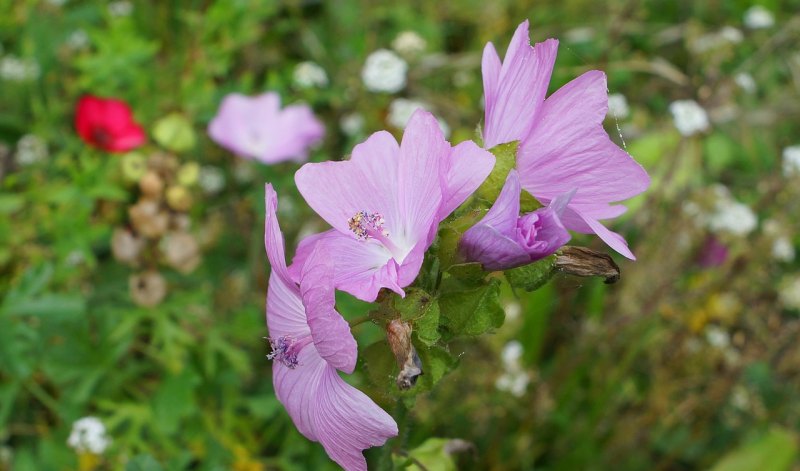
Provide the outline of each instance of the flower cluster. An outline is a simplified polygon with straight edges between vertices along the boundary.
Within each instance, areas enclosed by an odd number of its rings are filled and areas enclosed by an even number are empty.
[[[418,108],[407,121],[400,143],[387,131],[376,132],[354,148],[349,160],[304,164],[295,175],[296,186],[307,203],[332,228],[301,240],[291,264],[286,264],[283,237],[277,221],[277,195],[271,184],[266,185],[265,247],[271,267],[266,312],[276,394],[303,435],[321,443],[331,458],[346,469],[367,469],[362,449],[379,445],[399,432],[393,419],[364,394],[341,379],[338,372],[353,373],[358,349],[349,325],[334,307],[335,289],[369,302],[399,299],[419,290],[414,285],[442,224],[471,217],[478,222],[464,228],[450,257],[461,266],[472,264],[488,272],[520,267],[553,254],[570,239],[569,230],[596,234],[612,248],[628,258],[635,258],[624,239],[598,222],[619,216],[627,209],[617,203],[645,191],[650,179],[641,166],[611,140],[602,125],[609,105],[604,73],[590,70],[546,98],[558,44],[554,39],[530,47],[527,21],[518,27],[502,63],[491,43],[486,46],[482,61],[485,102],[483,147],[469,140],[454,146],[447,142],[434,115]],[[393,93],[404,85],[405,67],[386,50],[369,58],[363,74],[369,88]],[[230,124],[223,124],[219,115],[210,128],[211,137],[224,144],[246,139],[257,119],[234,126],[233,108],[246,106],[240,97],[222,106],[231,109]],[[258,141],[236,152],[269,160],[267,149],[279,149],[277,143]],[[250,108],[249,117],[278,108],[276,99],[267,96]],[[515,148],[511,169],[499,165],[498,148]],[[411,346],[401,358],[421,372],[425,366]],[[522,189],[541,206],[521,215]],[[499,181],[496,191],[478,192],[479,187]],[[436,245],[439,256],[446,244]],[[389,79],[389,68],[398,72]]]

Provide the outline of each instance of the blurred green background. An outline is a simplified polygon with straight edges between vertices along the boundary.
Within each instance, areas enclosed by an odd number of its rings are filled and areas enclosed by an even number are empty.
[[[528,17],[534,42],[555,36],[561,43],[550,92],[586,70],[604,69],[615,105],[606,122],[609,133],[651,172],[653,184],[612,227],[626,235],[639,260],[617,259],[623,278],[615,285],[560,275],[536,293],[505,293],[506,324],[489,335],[441,346],[458,365],[399,419],[404,433],[385,447],[367,451],[368,461],[381,469],[411,464],[409,469],[575,470],[797,470],[800,409],[800,276],[794,255],[800,211],[800,147],[800,86],[800,1],[503,1],[415,2],[210,0],[174,2],[156,1],[0,0],[0,470],[201,470],[336,469],[320,446],[302,438],[273,394],[263,311],[268,269],[263,250],[263,183],[272,181],[280,196],[280,217],[290,251],[298,238],[324,228],[293,187],[294,162],[268,167],[234,157],[207,139],[206,127],[226,93],[279,91],[285,103],[308,102],[326,125],[327,135],[311,160],[340,159],[371,132],[386,128],[398,135],[397,98],[419,101],[448,124],[452,143],[472,138],[482,117],[480,55],[486,40],[504,52],[515,26]],[[83,93],[124,99],[152,138],[132,156],[112,155],[86,146],[73,131],[74,104]],[[156,232],[143,249],[125,237],[137,213],[143,189],[142,161],[166,176],[169,228]],[[360,79],[367,56],[379,48],[395,48],[408,64],[407,86],[395,94],[369,92]],[[100,419],[111,444],[100,454],[67,445],[74,422],[89,415]],[[354,329],[362,349],[383,334],[368,322]],[[343,297],[338,304],[347,318],[362,316],[370,307]],[[677,130],[704,113],[709,126],[689,136]],[[703,108],[687,118],[669,104],[692,99]],[[310,80],[298,65],[310,60],[324,70],[325,79]],[[578,235],[572,243],[608,251],[597,239]],[[389,398],[370,391],[391,414],[397,410]],[[356,374],[351,381],[368,389],[366,375]]]

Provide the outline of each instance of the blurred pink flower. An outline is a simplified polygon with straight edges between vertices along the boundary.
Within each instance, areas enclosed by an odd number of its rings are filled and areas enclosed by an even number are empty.
[[[208,128],[209,135],[216,143],[242,157],[255,159],[263,163],[270,164],[290,160],[301,162],[307,160],[309,148],[319,142],[325,134],[325,127],[314,115],[310,107],[306,105],[291,105],[281,109],[279,94],[272,92],[268,92],[258,96],[250,97],[235,93],[226,96]]]
[[[310,440],[320,442],[329,456],[346,470],[367,470],[366,463],[361,450],[374,446],[379,446],[398,433],[396,422],[363,393],[342,380],[337,370],[352,374],[357,358],[357,346],[348,324],[334,308],[333,267],[331,258],[316,250],[310,254],[301,274],[299,286],[291,279],[286,266],[283,237],[277,219],[277,196],[271,185],[265,186],[266,198],[265,247],[272,268],[267,295],[267,322],[272,350],[268,358],[273,360],[273,382],[277,397],[286,408],[299,431]]]
[[[520,216],[520,184],[517,172],[513,169],[509,174],[502,190],[494,204],[481,221],[466,231],[460,241],[459,250],[468,262],[481,262],[485,270],[503,270],[525,265],[550,255],[570,240],[571,236],[559,219],[572,196],[572,192],[560,196],[551,201],[549,206]]]
[[[714,236],[709,236],[705,241],[703,246],[698,256],[698,264],[704,268],[712,268],[720,266],[724,264],[728,258],[729,254],[728,246]]]
[[[444,139],[435,117],[426,111],[418,110],[409,121],[399,147],[393,136],[384,130],[376,133],[354,148],[350,161],[313,163],[304,165],[295,175],[297,187],[308,203],[334,229],[306,238],[300,243],[291,270],[296,280],[308,256],[316,245],[323,245],[323,251],[336,258],[335,287],[366,301],[374,301],[380,289],[386,287],[404,296],[403,287],[408,286],[417,276],[426,250],[435,238],[439,222],[470,196],[489,174],[494,165],[494,157],[470,140],[453,147]]]
[[[622,236],[607,229],[598,220],[614,218],[626,211],[625,206],[609,204],[627,199],[644,191],[649,185],[650,179],[644,169],[628,154],[611,141],[602,125],[607,109],[608,96],[605,75],[599,71],[590,71],[573,80],[545,99],[557,51],[558,41],[552,38],[531,48],[527,20],[517,28],[502,64],[492,44],[488,43],[484,50],[482,65],[485,100],[484,144],[486,148],[512,141],[520,141],[517,162],[522,187],[544,204],[572,189],[577,189],[561,219],[567,229],[583,233],[595,233],[616,251],[629,258],[635,259]]]

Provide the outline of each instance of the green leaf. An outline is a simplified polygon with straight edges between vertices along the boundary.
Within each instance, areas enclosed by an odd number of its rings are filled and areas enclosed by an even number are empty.
[[[447,292],[441,295],[439,303],[441,312],[440,323],[448,333],[447,337],[464,336],[475,336],[501,326],[504,320],[504,312],[499,302],[499,291],[500,281],[492,278],[488,284],[470,289]]]
[[[440,267],[446,269],[454,264],[459,263],[458,246],[460,240],[464,232],[478,222],[485,214],[485,210],[474,210],[466,213],[454,220],[440,226],[438,246],[438,256],[440,260]]]
[[[162,471],[163,469],[161,465],[149,454],[141,454],[133,457],[125,466],[125,471]]]
[[[185,368],[180,374],[168,377],[161,385],[153,400],[153,406],[154,414],[158,419],[157,423],[160,429],[166,434],[171,434],[177,431],[181,419],[190,414],[195,409],[194,387],[200,382],[200,378],[189,368]]]
[[[427,346],[431,346],[440,339],[440,335],[438,331],[440,312],[438,302],[435,298],[423,290],[413,287],[406,290],[406,298],[394,297],[393,307],[403,320],[408,321],[412,324],[413,330],[419,340]]]
[[[798,454],[797,436],[792,432],[779,428],[773,428],[757,440],[732,451],[726,455],[713,467],[711,471],[747,471],[751,470],[768,471],[789,471]]]
[[[370,391],[377,401],[387,403],[394,397],[406,398],[410,399],[420,393],[429,391],[450,371],[456,366],[457,361],[446,349],[436,346],[427,347],[420,343],[413,343],[422,363],[423,374],[419,377],[415,386],[406,391],[400,391],[396,385],[395,378],[399,372],[399,368],[386,340],[381,340],[370,345],[362,351],[359,357],[359,366],[364,371],[372,386]]]
[[[508,270],[504,272],[506,278],[512,287],[524,289],[529,292],[534,291],[542,286],[549,281],[555,272],[556,266],[555,267],[556,258],[555,254],[545,258],[524,266]]]
[[[172,113],[160,119],[154,124],[153,135],[156,141],[162,146],[168,150],[175,152],[183,152],[192,149],[195,145],[196,139],[195,134],[190,122],[182,115],[176,113]]]
[[[450,440],[442,438],[437,438],[433,437],[428,439],[416,448],[408,452],[406,456],[393,455],[395,466],[414,471],[420,471],[423,469],[430,471],[455,471],[457,468],[451,454],[446,451],[446,447]]]
[[[496,158],[495,166],[490,174],[481,186],[477,190],[478,196],[490,202],[494,202],[499,194],[511,169],[515,168],[517,150],[519,145],[519,141],[514,141],[507,143],[498,145],[489,150]]]

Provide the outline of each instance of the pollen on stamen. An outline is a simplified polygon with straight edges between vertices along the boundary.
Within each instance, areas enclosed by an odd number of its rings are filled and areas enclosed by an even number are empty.
[[[297,353],[296,349],[291,348],[295,345],[295,338],[287,335],[276,338],[267,338],[270,344],[272,351],[267,355],[267,359],[281,362],[283,364],[290,369],[296,368],[298,364]]]
[[[389,237],[389,232],[382,228],[385,222],[383,216],[379,213],[371,213],[361,210],[348,220],[348,227],[355,235],[360,240],[365,240],[371,237],[375,237],[376,234],[380,234],[384,237]]]

